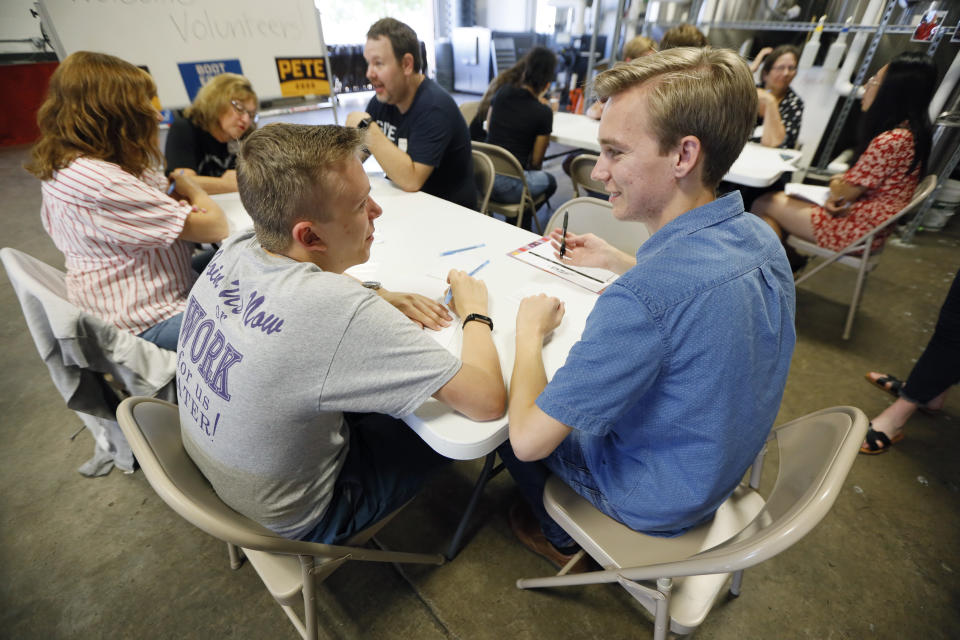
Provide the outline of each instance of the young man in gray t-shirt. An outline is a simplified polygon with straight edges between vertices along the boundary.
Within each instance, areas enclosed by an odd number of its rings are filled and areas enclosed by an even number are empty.
[[[505,412],[505,386],[488,324],[486,285],[458,270],[448,274],[455,308],[465,322],[460,360],[423,334],[419,326],[440,327],[450,318],[443,306],[422,296],[370,290],[342,271],[369,258],[376,219],[382,211],[369,195],[370,186],[359,159],[363,133],[347,127],[273,124],[251,134],[239,154],[238,180],[241,199],[255,226],[255,232],[233,236],[224,243],[191,291],[178,345],[178,389],[184,446],[221,498],[233,508],[283,536],[339,544],[415,496],[425,476],[444,460],[396,417],[410,413],[432,395],[476,421],[494,419]]]

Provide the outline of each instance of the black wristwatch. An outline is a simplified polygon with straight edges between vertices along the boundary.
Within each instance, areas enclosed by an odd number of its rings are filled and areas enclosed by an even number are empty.
[[[468,322],[475,321],[485,324],[490,328],[491,332],[493,331],[493,322],[491,318],[487,316],[475,313],[470,313],[464,320],[462,324],[464,327]]]
[[[360,121],[357,125],[357,129],[367,129],[373,121],[372,117],[368,116]]]

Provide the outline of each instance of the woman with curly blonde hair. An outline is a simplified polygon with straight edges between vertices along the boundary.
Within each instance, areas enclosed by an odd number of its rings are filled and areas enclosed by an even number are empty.
[[[167,171],[195,176],[199,184],[210,193],[237,192],[236,172],[236,142],[254,130],[257,119],[258,100],[251,84],[244,76],[232,73],[223,73],[213,78],[201,88],[190,107],[185,110],[183,118],[176,118],[170,128],[165,147]]]
[[[162,159],[157,143],[158,113],[153,103],[157,88],[148,73],[114,56],[90,52],[76,52],[65,58],[51,78],[47,96],[37,115],[41,138],[34,147],[27,170],[42,180],[42,225],[66,258],[68,299],[83,310],[168,349],[175,349],[185,299],[197,276],[191,264],[192,242],[216,242],[226,237],[228,228],[223,211],[190,176],[180,176],[170,184],[159,170]],[[172,198],[173,190],[186,201]]]

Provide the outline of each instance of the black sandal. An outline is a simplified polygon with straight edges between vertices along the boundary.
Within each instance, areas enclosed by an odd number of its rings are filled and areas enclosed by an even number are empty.
[[[905,382],[890,374],[881,374],[881,376],[875,379],[871,378],[869,374],[874,372],[869,372],[864,375],[865,379],[873,385],[896,398],[900,398]],[[940,410],[930,408],[923,404],[915,403],[920,411],[929,415],[938,415]]]
[[[904,436],[902,431],[892,438],[888,437],[885,433],[873,430],[871,425],[866,434],[865,442],[860,449],[860,453],[868,455],[878,455],[886,452],[895,444],[903,440]]]
[[[869,372],[864,376],[867,381],[896,398],[900,398],[900,393],[905,383],[891,374],[882,374],[879,378],[873,379],[869,374],[874,372]]]

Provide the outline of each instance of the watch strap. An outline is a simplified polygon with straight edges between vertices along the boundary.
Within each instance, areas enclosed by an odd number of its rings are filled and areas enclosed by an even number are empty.
[[[468,323],[472,321],[476,321],[485,324],[493,331],[493,322],[491,318],[487,316],[480,314],[474,313],[470,313],[463,321],[462,326],[464,326]]]

